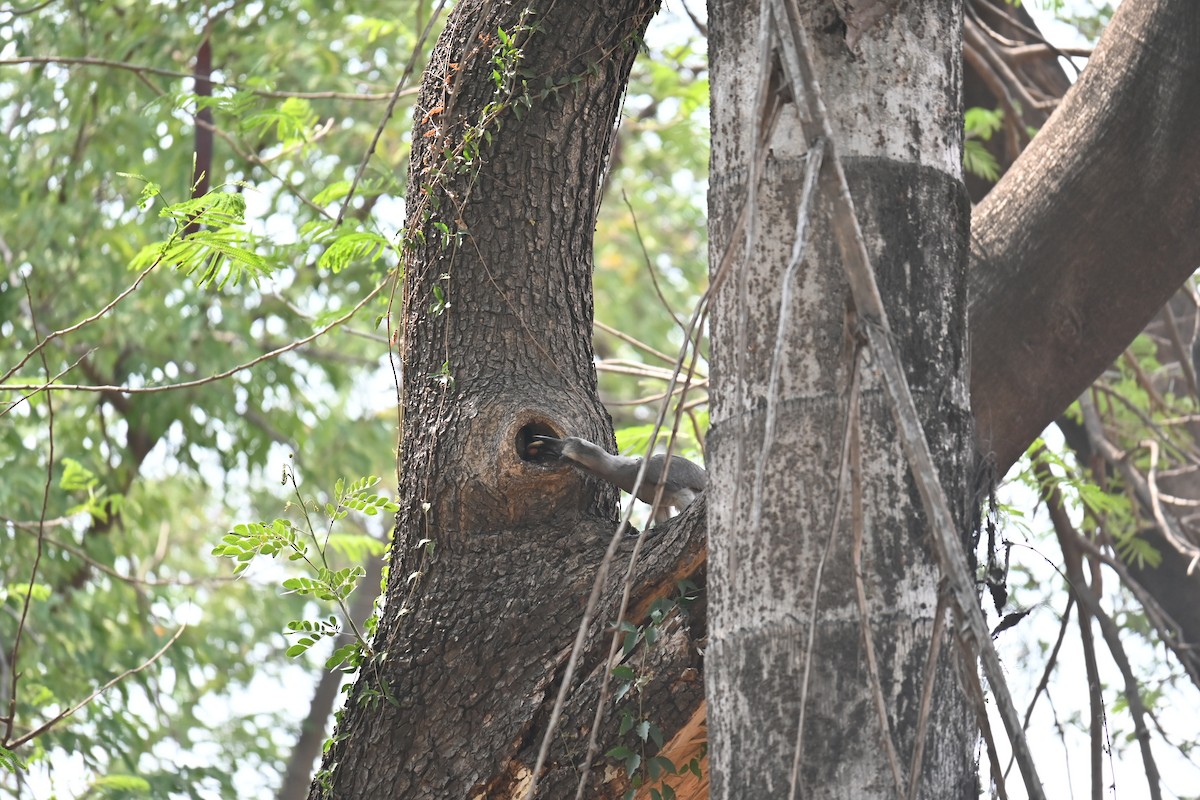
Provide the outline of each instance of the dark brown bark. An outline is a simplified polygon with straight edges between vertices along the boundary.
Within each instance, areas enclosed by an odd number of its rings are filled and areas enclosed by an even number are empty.
[[[1004,114],[1002,125],[983,145],[996,160],[999,174],[1004,174],[1031,139],[1031,132],[1041,128],[1058,102],[1071,86],[1053,50],[1048,49],[1038,58],[1017,57],[1022,50],[1044,41],[1026,7],[1001,0],[972,0],[965,4],[964,35],[964,108],[981,108],[1000,111]],[[972,200],[978,203],[993,187],[993,183],[968,172],[964,177]]]
[[[1200,5],[1188,0],[1150,0],[1122,4],[1084,73],[1042,131],[973,214],[971,282],[972,402],[980,445],[1002,474],[1035,438],[1118,355],[1200,263],[1200,161],[1200,80]]]
[[[386,613],[375,646],[388,657],[362,671],[325,764],[327,793],[319,776],[311,795],[337,798],[511,796],[527,781],[594,575],[613,528],[616,491],[571,469],[525,460],[525,446],[531,433],[573,434],[612,445],[611,425],[597,397],[592,355],[592,234],[619,101],[645,25],[658,7],[653,0],[593,4],[549,3],[522,17],[523,6],[470,1],[457,7],[433,54],[417,107],[408,204],[403,357],[405,379],[401,497]],[[572,795],[589,730],[624,564],[619,560],[609,580],[539,796]],[[655,719],[669,737],[700,703],[699,659],[683,616],[673,618],[664,645],[647,654],[657,664],[653,689],[679,706]],[[643,617],[652,597],[674,594],[674,579],[695,573],[703,562],[694,525],[678,525],[694,537],[683,541],[669,527],[654,537],[636,570],[635,605]],[[618,795],[629,785],[623,773],[597,765],[588,797]],[[505,76],[507,37],[521,54],[511,83]],[[474,135],[480,144],[477,153],[462,145]],[[603,725],[612,733],[617,719],[611,712]]]
[[[1200,263],[1200,151],[1196,132],[1200,125],[1200,5],[1182,0],[1158,0],[1121,5],[1084,73],[1036,139],[973,214],[971,308],[972,360],[971,390],[980,446],[1003,474],[1047,424],[1059,415],[1128,345]],[[1200,639],[1200,575],[1188,573],[1191,561],[1152,525],[1142,534],[1164,559],[1158,567],[1131,561],[1128,571],[1167,616],[1160,631],[1196,679],[1200,664],[1194,654]],[[1185,497],[1198,497],[1200,492],[1178,485],[1167,490]]]

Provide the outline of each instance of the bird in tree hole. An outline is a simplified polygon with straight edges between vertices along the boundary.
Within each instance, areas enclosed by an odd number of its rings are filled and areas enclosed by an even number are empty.
[[[555,438],[550,436],[534,435],[527,448],[527,456],[534,458],[546,457],[569,462],[573,466],[611,483],[632,494],[643,459],[611,454],[592,442],[576,437]],[[654,522],[659,523],[671,517],[671,507],[681,512],[707,487],[707,473],[704,468],[685,458],[672,455],[668,463],[666,454],[655,454],[648,459],[644,476],[636,494],[637,499],[652,505],[660,486],[663,486],[661,500],[653,515]]]

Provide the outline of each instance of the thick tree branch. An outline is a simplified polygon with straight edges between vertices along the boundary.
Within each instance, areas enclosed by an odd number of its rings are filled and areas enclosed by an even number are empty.
[[[1200,192],[1200,149],[1194,146],[1200,120],[1200,6],[1188,0],[1151,0],[1121,5],[1086,70],[1038,136],[973,214],[971,293],[972,397],[980,446],[1003,473],[1036,437],[1126,346],[1200,263]]]

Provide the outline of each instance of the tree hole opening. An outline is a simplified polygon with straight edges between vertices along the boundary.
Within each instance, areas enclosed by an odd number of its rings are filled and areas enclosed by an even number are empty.
[[[561,439],[562,433],[547,421],[543,420],[534,420],[525,425],[518,430],[514,444],[519,458],[524,461],[535,463],[548,463],[554,459],[536,446],[535,436],[547,436]]]

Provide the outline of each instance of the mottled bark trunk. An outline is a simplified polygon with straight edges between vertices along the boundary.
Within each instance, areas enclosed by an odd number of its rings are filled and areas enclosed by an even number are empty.
[[[845,325],[849,291],[823,202],[816,203],[809,249],[794,285],[778,395],[768,398],[768,378],[806,151],[795,104],[784,104],[749,226],[756,236],[745,260],[731,232],[753,168],[759,113],[754,106],[759,81],[760,24],[757,6],[732,0],[710,4],[714,143],[710,200],[711,264],[732,244],[739,260],[716,300],[713,328],[713,425],[709,442],[710,643],[706,670],[713,797],[788,797],[806,661],[811,667],[797,797],[896,797],[867,669],[854,588],[849,505],[845,506],[828,554],[852,351]],[[961,9],[957,3],[902,3],[849,49],[833,3],[801,3],[839,149],[893,329],[942,479],[966,529],[972,446],[966,376],[966,268],[969,207],[961,177]],[[883,696],[905,777],[917,739],[922,670],[930,649],[939,580],[920,503],[896,439],[888,404],[871,374],[867,355],[862,401],[864,551],[862,563]],[[958,799],[974,793],[974,721],[953,665],[953,648],[945,648],[939,666],[920,795]],[[773,398],[779,415],[774,443],[763,445],[765,408]],[[816,617],[810,612],[818,565],[825,560]],[[761,503],[760,525],[754,526],[756,497]],[[753,488],[762,470],[761,495]]]

